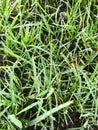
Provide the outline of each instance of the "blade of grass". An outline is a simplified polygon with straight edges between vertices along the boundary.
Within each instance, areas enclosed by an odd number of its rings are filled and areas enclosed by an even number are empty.
[[[16,114],[18,115],[26,111],[27,111],[40,103],[40,101],[36,101],[38,102],[33,103],[25,108],[23,109],[18,113]]]
[[[52,114],[62,109],[70,106],[73,102],[74,101],[69,101],[56,107],[46,112],[33,120],[32,119],[29,123],[28,122],[29,126],[36,125],[34,124],[38,123],[46,118]]]
[[[95,53],[95,54],[88,59],[87,64],[87,65],[91,63],[98,55],[98,52]]]

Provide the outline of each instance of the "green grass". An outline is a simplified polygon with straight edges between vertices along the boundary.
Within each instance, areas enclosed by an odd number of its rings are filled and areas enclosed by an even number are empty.
[[[32,125],[32,129],[40,127],[41,130],[53,130],[57,129],[55,124],[62,122],[71,130],[77,129],[78,130],[95,130],[95,127],[98,128],[98,60],[98,0],[61,0],[61,2],[57,0],[13,0],[1,0],[0,3],[0,130],[28,130]],[[73,118],[78,118],[79,122],[81,122],[79,126],[71,128],[69,126],[70,122],[75,122]],[[78,113],[80,117],[72,117],[72,113]]]

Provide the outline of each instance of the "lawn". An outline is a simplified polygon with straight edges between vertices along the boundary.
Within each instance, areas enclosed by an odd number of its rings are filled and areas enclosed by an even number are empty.
[[[0,130],[98,130],[98,1],[96,0],[0,0]]]

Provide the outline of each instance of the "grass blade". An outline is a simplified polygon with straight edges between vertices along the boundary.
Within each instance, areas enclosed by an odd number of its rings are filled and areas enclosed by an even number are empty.
[[[52,114],[60,110],[69,106],[73,103],[73,101],[69,101],[56,107],[46,112],[33,120],[29,122],[29,126],[35,125],[37,123],[43,120]]]
[[[21,129],[22,129],[22,125],[21,121],[16,118],[15,115],[9,115],[8,117],[12,123],[13,123],[18,127]]]
[[[34,103],[33,103],[20,111],[17,115],[18,115],[26,111],[27,111],[40,103],[39,101]]]
[[[98,52],[96,52],[89,60],[88,58],[87,65],[91,63],[98,55]]]

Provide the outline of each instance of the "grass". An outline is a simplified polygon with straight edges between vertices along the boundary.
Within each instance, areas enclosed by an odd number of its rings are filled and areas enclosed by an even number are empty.
[[[63,123],[62,127],[66,126],[66,129],[89,130],[94,130],[98,128],[98,60],[98,0],[64,0],[59,1],[57,0],[20,0],[1,0],[0,3],[0,130],[26,130],[30,129],[53,130],[60,129],[58,124]]]

